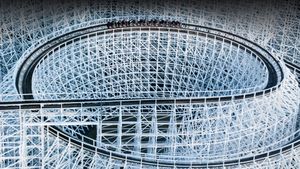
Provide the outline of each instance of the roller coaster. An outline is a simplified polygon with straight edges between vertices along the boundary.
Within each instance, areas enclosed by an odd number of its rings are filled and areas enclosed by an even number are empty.
[[[29,46],[19,51],[20,55],[11,68],[7,65],[7,71],[0,82],[1,86],[0,105],[0,132],[1,168],[295,168],[300,167],[300,130],[299,126],[300,98],[300,88],[299,81],[300,69],[296,56],[293,60],[288,56],[279,56],[279,54],[287,54],[285,50],[276,47],[277,42],[271,39],[267,42],[272,44],[268,47],[263,41],[257,42],[229,30],[186,20],[185,10],[181,8],[177,18],[142,17],[131,13],[117,16],[111,14],[109,18],[104,18],[109,12],[96,19],[92,19],[49,33],[44,37],[36,37]],[[31,43],[29,39],[19,36],[16,29],[14,38]],[[121,5],[112,3],[107,6],[101,6],[99,11]],[[4,51],[5,45],[1,47],[2,56],[8,57]],[[16,50],[18,43],[14,42],[15,47],[6,47]],[[171,12],[167,7],[163,13]]]

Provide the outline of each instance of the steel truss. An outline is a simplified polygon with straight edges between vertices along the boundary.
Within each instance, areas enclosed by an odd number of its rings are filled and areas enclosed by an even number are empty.
[[[191,1],[187,3],[167,1],[150,3],[137,1],[132,1],[128,4],[121,4],[114,1],[81,3],[83,4],[58,2],[51,6],[45,2],[31,1],[27,3],[6,4],[0,1],[0,6],[9,6],[0,10],[1,17],[0,50],[1,75],[0,88],[0,168],[189,168],[193,167],[232,168],[300,168],[299,118],[300,96],[299,84],[295,77],[300,78],[300,67],[297,42],[300,36],[297,32],[299,21],[299,11],[293,9],[297,2],[288,1],[285,5],[269,1],[254,5],[242,3],[235,4],[198,2]],[[105,25],[96,29],[96,33],[83,31],[78,34],[66,34],[82,29],[105,24],[114,20],[168,20],[183,23],[182,27],[127,27],[107,29]],[[33,59],[42,56],[32,74],[32,92],[28,93],[17,83],[18,70],[27,70],[31,66],[21,66],[29,58]],[[280,11],[274,10],[280,5],[284,5],[290,10]],[[268,50],[267,51],[249,41],[257,43]],[[30,94],[34,99],[24,101]],[[218,31],[211,28],[221,29],[227,32]],[[198,28],[206,25],[210,28]],[[288,69],[282,62],[287,62]]]

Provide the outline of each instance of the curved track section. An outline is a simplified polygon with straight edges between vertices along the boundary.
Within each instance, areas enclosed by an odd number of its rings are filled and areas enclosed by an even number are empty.
[[[148,82],[150,86],[142,86],[145,84],[136,84],[140,87],[148,88],[152,87],[154,92],[159,92],[156,86],[160,86],[161,93],[175,93],[175,91],[163,91],[167,88],[182,91],[181,97],[184,97],[183,91],[191,95],[191,91],[197,94],[193,97],[226,95],[256,91],[265,88],[270,88],[276,85],[282,78],[282,70],[276,60],[266,51],[252,42],[235,35],[215,29],[186,24],[182,28],[152,27],[134,27],[113,29],[105,30],[106,25],[95,26],[75,31],[54,39],[38,47],[23,58],[19,67],[16,68],[16,85],[19,92],[23,94],[38,92],[37,94],[46,93],[70,93],[73,89],[79,93],[108,93],[110,92],[124,93],[124,90],[107,91],[111,84],[107,86],[101,86],[101,89],[97,89],[97,84],[87,86],[88,90],[78,89],[85,81],[90,79],[81,78],[81,84],[77,84],[77,88],[66,89],[66,84],[53,84],[65,89],[51,89],[59,91],[40,91],[48,87],[46,86],[36,86],[38,91],[32,91],[32,77],[35,71],[37,72],[46,65],[52,64],[50,68],[53,72],[41,70],[33,80],[38,85],[53,85],[46,82],[45,77],[49,76],[57,79],[50,79],[52,84],[61,79],[70,76],[76,79],[73,72],[69,72],[73,69],[78,71],[78,65],[83,64],[79,67],[85,73],[84,76],[91,76],[89,71],[100,71],[97,75],[93,75],[93,79],[97,79],[101,81],[99,85],[105,84],[105,77],[98,74],[104,74],[110,78],[122,79],[128,77],[119,77],[116,67],[120,67],[127,70],[117,70],[124,72],[128,71],[135,68],[140,69],[137,73],[147,72],[147,74],[141,76],[153,76],[156,82]],[[185,83],[184,87],[179,84],[173,84],[173,79],[184,82],[188,80],[192,83],[196,83],[198,88],[194,88]],[[135,64],[135,65],[117,65],[116,60],[122,64],[127,56],[135,59],[135,61],[128,59],[126,64]],[[78,60],[84,63],[70,63],[64,66],[62,62],[70,61],[73,60]],[[103,49],[102,51],[98,51],[94,48],[100,44]],[[119,52],[107,53],[113,51],[112,47],[117,48]],[[57,70],[60,66],[71,70]],[[76,49],[80,45],[82,54]],[[93,60],[88,61],[83,59],[89,57]],[[166,61],[170,62],[170,65],[164,66]],[[57,77],[61,73],[65,73],[63,77]],[[130,41],[129,47],[124,40]],[[122,57],[118,60],[110,57]],[[163,80],[163,83],[157,83],[157,80]],[[186,77],[179,76],[178,74],[185,74]],[[143,79],[135,79],[135,81],[143,81]],[[145,89],[145,93],[149,93],[149,89]],[[166,38],[156,41],[154,41],[158,38]],[[137,89],[138,92],[143,91],[143,89]],[[175,97],[171,95],[161,97]],[[153,43],[158,43],[156,48]],[[144,97],[138,95],[134,97]],[[33,98],[31,95],[26,97]],[[188,70],[179,70],[184,68]],[[156,73],[155,76],[150,73]],[[237,67],[238,63],[241,68]],[[34,69],[39,65],[37,70]],[[80,83],[77,79],[76,83]],[[111,66],[115,67],[113,70]],[[58,59],[59,56],[62,60]]]

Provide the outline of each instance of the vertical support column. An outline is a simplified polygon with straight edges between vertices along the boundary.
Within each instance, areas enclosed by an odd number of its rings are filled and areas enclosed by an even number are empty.
[[[121,152],[122,144],[122,106],[120,106],[119,109],[119,115],[117,131],[117,142],[118,152]]]
[[[96,131],[97,130],[96,136],[97,146],[101,146],[98,144],[102,142],[102,115],[100,111],[98,109],[98,125],[95,127],[97,127]]]
[[[42,163],[41,165],[43,154],[43,149],[42,140],[43,126],[45,125],[39,125],[43,122],[40,116],[40,112],[37,110],[20,110],[20,125],[21,129],[20,140],[22,141],[20,153],[22,167],[41,167]]]
[[[174,105],[170,105],[172,106],[170,114],[169,127],[168,131],[167,135],[168,134],[169,144],[170,148],[169,146],[170,155],[173,156],[176,154],[176,138],[177,140],[176,136],[177,134],[176,118],[176,103],[172,104]]]
[[[141,101],[138,106],[137,118],[136,129],[136,133],[135,140],[134,151],[139,152],[140,152],[141,148],[141,144],[142,130],[142,124],[141,115],[142,117],[141,110]]]
[[[147,152],[150,154],[152,154],[156,156],[157,148],[157,136],[158,132],[157,125],[158,127],[157,120],[157,106],[156,104],[152,106],[155,106],[150,108],[153,109],[154,109],[152,113],[151,126],[150,130],[149,143],[148,142],[149,146]]]
[[[25,168],[27,167],[26,162],[27,160],[26,144],[26,128],[24,124],[24,117],[23,112],[20,108],[19,110],[19,114],[20,130],[20,146],[19,150],[20,160],[20,168]]]

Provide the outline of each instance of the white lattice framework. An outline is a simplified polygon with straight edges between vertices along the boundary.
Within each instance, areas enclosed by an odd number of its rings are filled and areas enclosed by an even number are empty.
[[[33,83],[32,89],[35,95],[44,96],[43,98],[37,97],[37,99],[61,99],[62,95],[56,95],[59,93],[68,93],[67,98],[138,98],[167,97],[197,97],[206,96],[239,94],[243,92],[252,92],[264,89],[267,85],[269,73],[267,67],[258,54],[252,51],[243,45],[239,44],[235,41],[208,33],[199,32],[191,30],[187,32],[183,29],[167,28],[162,27],[158,29],[149,27],[141,27],[137,30],[127,29],[104,30],[78,36],[56,46],[43,55],[45,59],[40,60],[35,69],[32,77]],[[92,93],[102,93],[102,96],[96,96]],[[79,93],[85,93],[85,96],[79,96]],[[52,97],[50,93],[55,93]]]
[[[0,168],[187,168],[191,167],[238,168],[300,168],[299,118],[300,92],[296,76],[300,77],[298,48],[300,13],[297,7],[297,2],[288,1],[283,4],[275,3],[271,1],[254,4],[247,2],[230,3],[216,2],[145,2],[133,1],[125,4],[114,2],[64,3],[58,2],[51,5],[46,2],[29,1],[25,3],[11,3],[0,2],[1,25],[0,46],[1,81],[0,86]],[[112,20],[131,20],[147,19],[170,20],[180,21],[184,25],[180,28],[168,27],[139,27],[107,29],[105,24]],[[26,97],[17,72],[29,69],[32,63],[23,65],[27,58],[34,59],[41,56],[32,74],[32,94],[35,99],[22,102]],[[282,4],[289,10],[275,10]],[[96,25],[102,25],[95,28],[83,30]],[[218,31],[210,28],[217,28],[225,31]],[[265,47],[271,54],[264,50],[260,46]],[[80,29],[79,34],[73,33]],[[88,32],[93,29],[97,32]],[[284,60],[290,69],[285,66]]]

